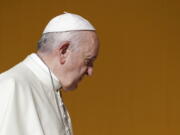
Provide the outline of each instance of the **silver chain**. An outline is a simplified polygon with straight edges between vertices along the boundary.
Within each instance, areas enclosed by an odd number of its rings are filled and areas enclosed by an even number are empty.
[[[38,56],[47,67],[49,72],[52,85],[53,89],[56,102],[57,108],[58,108],[58,112],[61,116],[63,124],[66,134],[67,135],[71,135],[71,132],[69,123],[67,114],[66,109],[62,100],[62,95],[60,89],[59,92],[61,94],[57,95],[56,91],[57,92],[55,88],[54,83],[52,76],[52,74],[49,68],[42,58],[37,54]],[[60,99],[60,103],[59,105],[59,101]],[[59,100],[58,98],[59,95]],[[63,115],[64,113],[64,117]]]

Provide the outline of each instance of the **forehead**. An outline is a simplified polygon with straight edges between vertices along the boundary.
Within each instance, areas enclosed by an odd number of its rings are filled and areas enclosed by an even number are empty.
[[[82,40],[80,44],[81,44],[81,48],[85,53],[87,55],[91,55],[92,57],[95,56],[93,57],[97,56],[99,48],[99,41],[97,35],[94,31],[87,31],[83,33],[84,35],[82,36]]]

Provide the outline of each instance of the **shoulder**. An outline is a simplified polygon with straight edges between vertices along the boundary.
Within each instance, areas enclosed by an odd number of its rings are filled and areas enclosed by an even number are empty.
[[[26,79],[24,79],[23,74],[18,74],[20,73],[13,71],[13,73],[11,69],[1,74],[0,75],[0,97],[5,94],[6,95],[14,93],[16,90],[16,92],[22,90],[20,89],[26,88],[28,83]]]
[[[12,84],[18,86],[18,85],[25,86],[30,86],[31,83],[35,78],[34,74],[22,63],[20,63],[16,65],[10,69],[5,72],[1,73],[0,76],[0,85],[3,84]]]
[[[20,65],[18,65],[1,74],[0,75],[0,99],[1,103],[7,103],[11,100],[31,97],[32,95],[32,81],[29,74],[31,74],[27,69]],[[2,106],[0,103],[0,107]]]
[[[20,64],[19,66],[19,64],[9,70],[1,74],[0,75],[0,98],[1,104],[0,102],[0,107],[2,106],[1,103],[7,103],[11,100],[14,101],[15,99],[19,99],[31,97],[32,96],[32,92],[31,83],[29,76],[30,73],[27,72],[30,72],[26,69]]]

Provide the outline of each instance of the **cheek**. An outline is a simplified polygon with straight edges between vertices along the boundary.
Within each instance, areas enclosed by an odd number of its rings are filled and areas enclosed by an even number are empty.
[[[80,77],[82,72],[83,72],[83,68],[81,68],[82,66],[81,67],[80,62],[79,64],[77,60],[77,62],[73,61],[69,61],[69,63],[66,63],[66,75],[70,76],[72,80],[73,79],[78,79],[79,75]]]
[[[84,74],[87,70],[87,68],[84,64],[81,69],[81,73],[83,73]]]
[[[82,56],[81,56],[75,55],[77,56],[73,56],[69,57],[69,60],[68,58],[65,64],[67,66],[65,66],[67,73],[72,74],[73,74],[74,77],[78,76],[76,77],[78,77],[82,75],[83,73],[84,75],[84,73],[87,69],[84,63],[84,58],[83,60]]]
[[[76,63],[76,67],[74,64],[74,69],[73,73],[75,78],[78,79],[84,75],[87,69],[85,65],[81,63],[80,62],[78,66]]]

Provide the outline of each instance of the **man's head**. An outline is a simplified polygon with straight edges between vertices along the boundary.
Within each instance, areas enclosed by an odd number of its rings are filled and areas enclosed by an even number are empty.
[[[45,29],[41,38],[38,43],[38,53],[43,59],[46,63],[47,65],[56,76],[59,80],[64,90],[71,90],[76,88],[80,80],[86,75],[91,76],[93,71],[93,64],[96,58],[97,58],[99,47],[99,41],[96,33],[94,28],[88,21],[81,17],[77,15],[71,14],[67,13],[69,14],[64,15],[65,19],[61,16],[51,20],[56,20],[54,21],[56,22],[50,21],[50,22]],[[66,26],[66,21],[68,22],[67,23],[69,27]],[[54,25],[58,25],[55,28]],[[65,29],[63,28],[66,27]],[[67,29],[68,31],[65,30]]]
[[[76,88],[80,80],[86,75],[91,76],[93,71],[93,64],[98,54],[99,46],[99,42],[96,33],[93,31],[69,31],[71,32],[66,32],[50,33],[44,34],[39,42],[38,47],[38,52],[46,62],[46,63],[51,69],[57,77],[59,80],[61,84],[64,89],[68,90]]]

